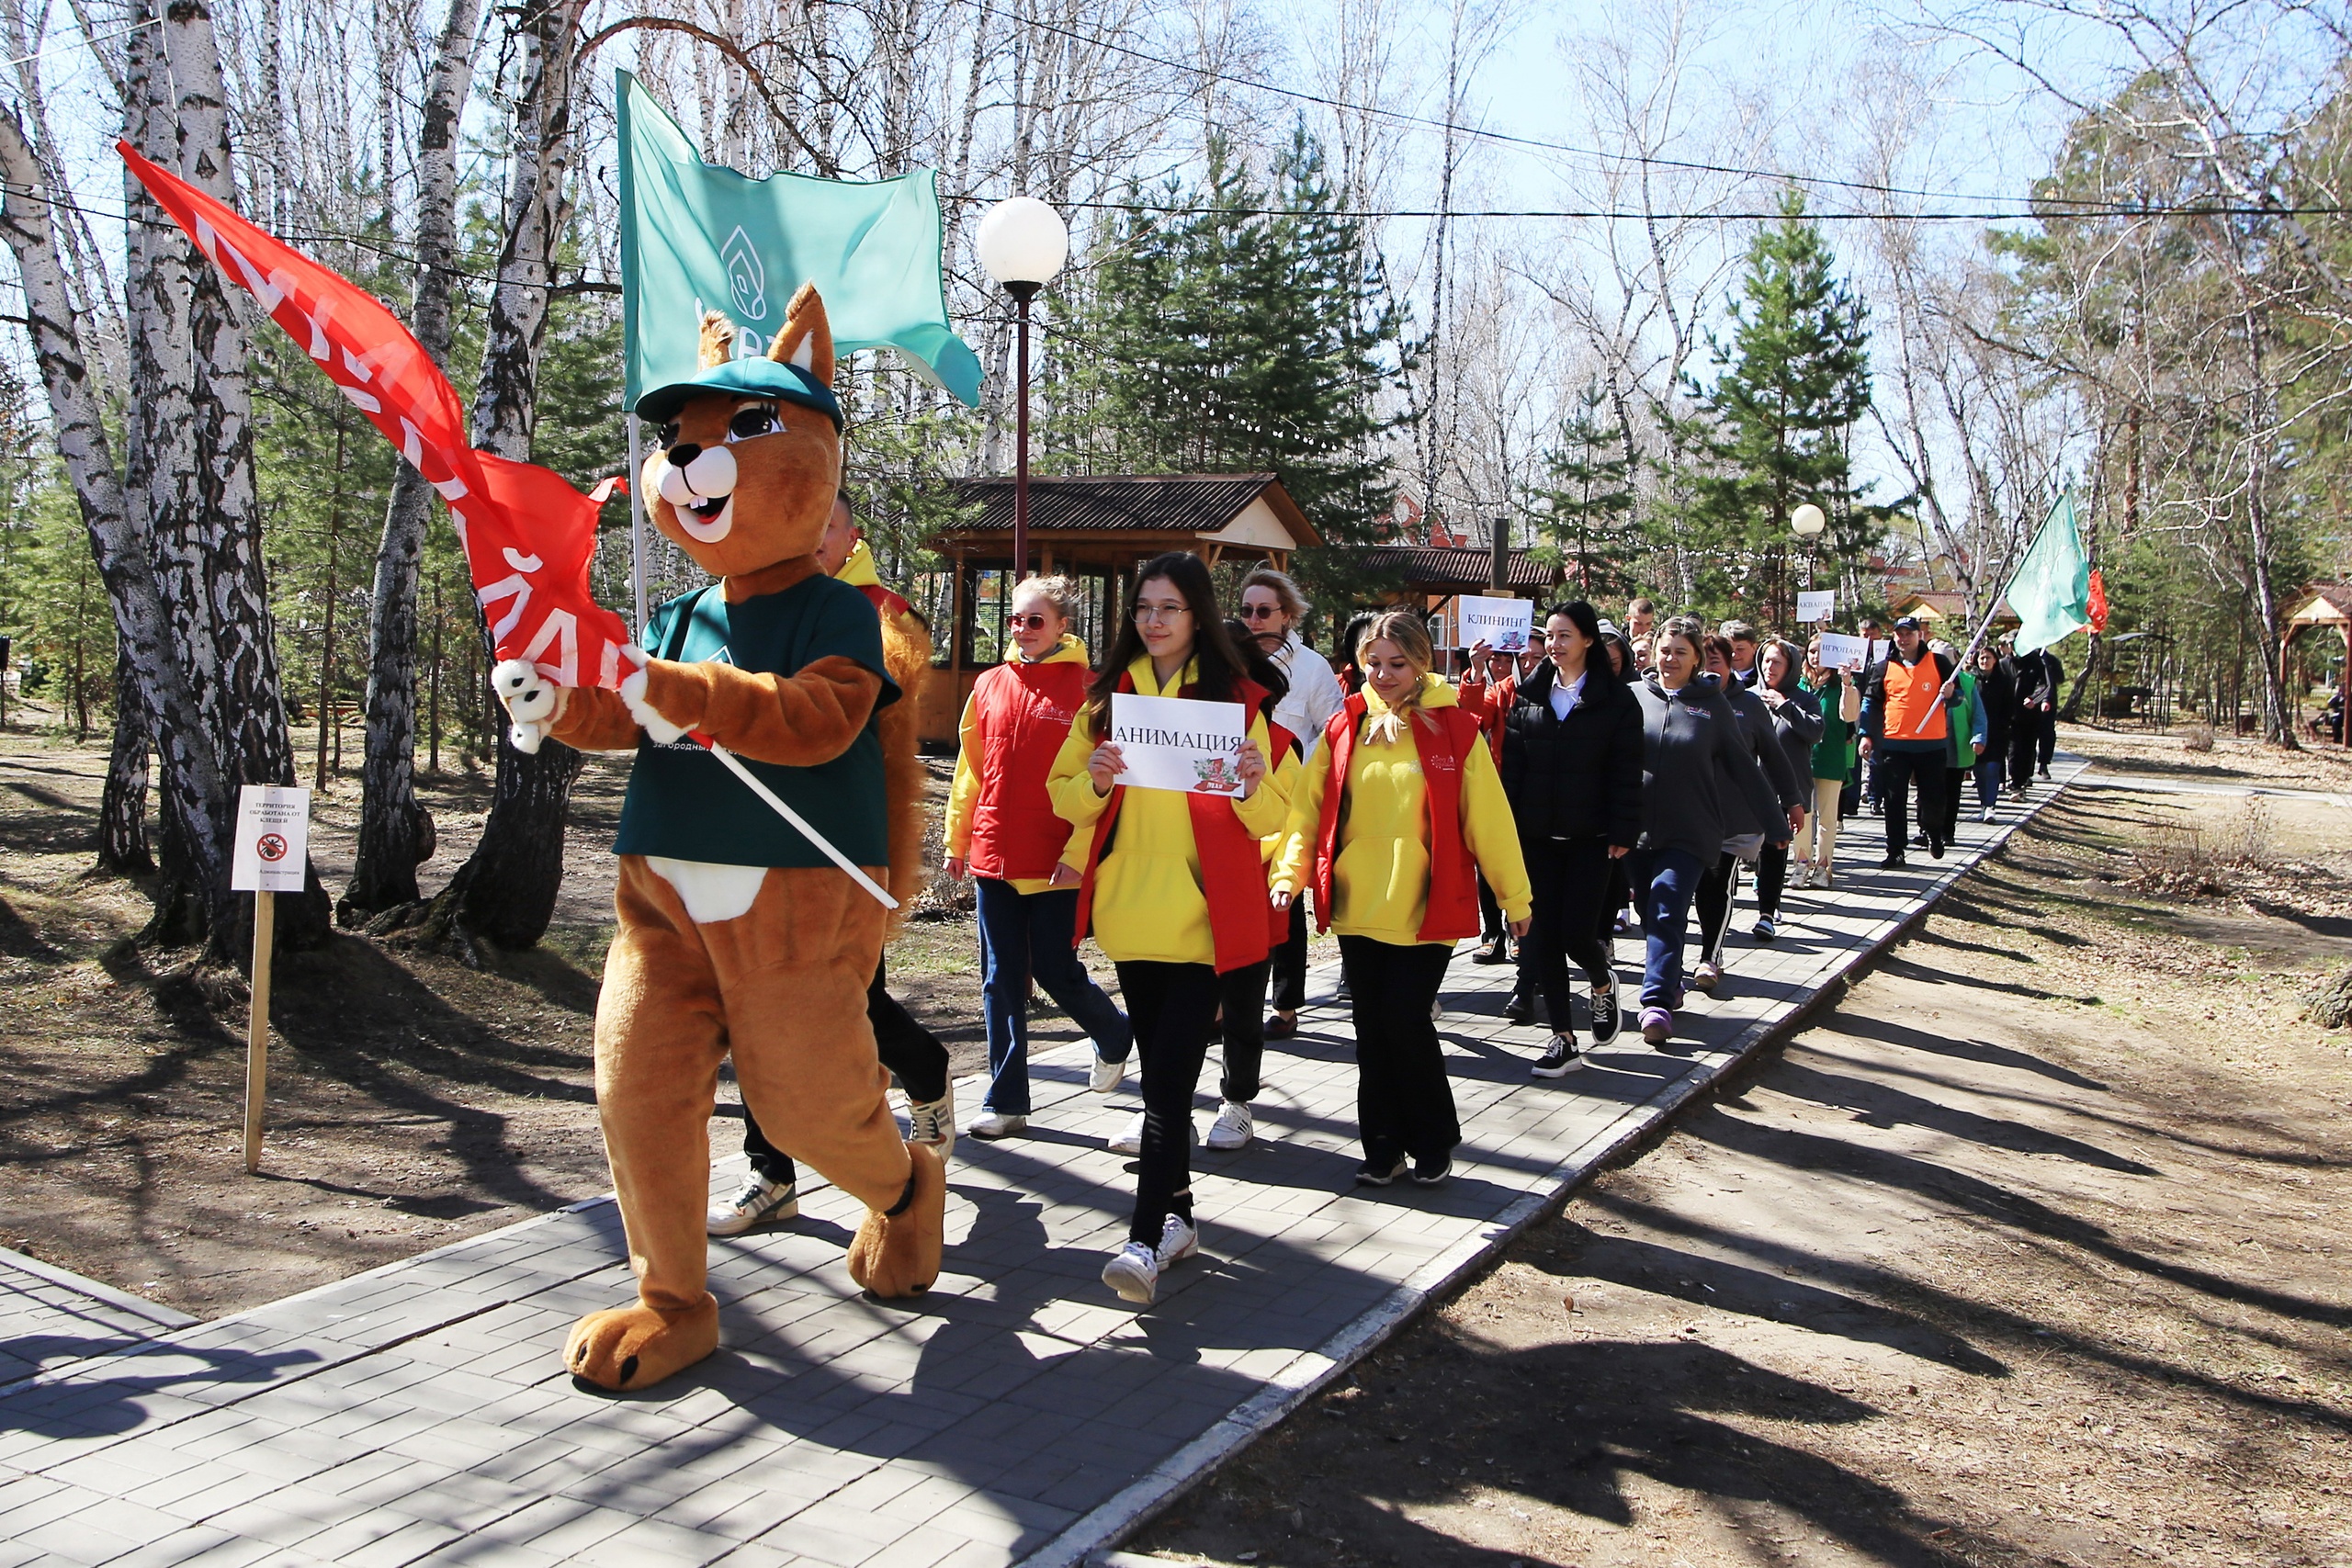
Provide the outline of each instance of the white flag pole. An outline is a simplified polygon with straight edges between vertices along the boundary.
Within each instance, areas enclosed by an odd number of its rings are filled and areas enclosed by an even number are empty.
[[[631,574],[636,616],[636,636],[641,644],[647,635],[649,620],[648,599],[644,570],[645,503],[641,494],[639,477],[642,471],[640,422],[633,411],[626,416],[628,457],[628,492],[630,503]]]
[[[716,742],[705,741],[706,748],[750,789],[803,835],[826,856],[888,909],[898,909],[899,903],[754,775],[739,758]]]

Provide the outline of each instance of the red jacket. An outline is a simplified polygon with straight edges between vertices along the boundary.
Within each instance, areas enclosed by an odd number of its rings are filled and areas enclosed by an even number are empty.
[[[1070,837],[1070,825],[1054,813],[1046,787],[1052,763],[1085,699],[1090,671],[1081,660],[1008,662],[981,674],[972,693],[977,744],[971,761],[979,789],[972,807],[968,864],[972,874],[1005,880],[1050,877]]]
[[[1474,862],[1460,829],[1462,768],[1482,728],[1476,716],[1462,706],[1425,710],[1425,716],[1439,721],[1435,734],[1416,719],[1406,724],[1420,761],[1428,818],[1430,881],[1419,941],[1450,942],[1477,937],[1482,930]],[[1326,728],[1323,745],[1312,763],[1330,770],[1322,799],[1311,878],[1319,930],[1328,931],[1331,922],[1338,829],[1352,754],[1369,707],[1361,694],[1351,696]]]
[[[1260,843],[1242,825],[1228,796],[1195,794],[1186,796],[1215,950],[1215,971],[1221,975],[1265,961],[1278,939],[1269,914],[1268,880]],[[1073,941],[1081,941],[1089,933],[1097,868],[1110,843],[1127,786],[1114,785],[1094,831],[1080,891]],[[1251,682],[1238,682],[1232,699],[1244,705],[1248,715],[1258,716],[1268,694]],[[1132,678],[1123,674],[1117,690],[1133,691]],[[1187,685],[1173,694],[1192,696],[1197,688]]]

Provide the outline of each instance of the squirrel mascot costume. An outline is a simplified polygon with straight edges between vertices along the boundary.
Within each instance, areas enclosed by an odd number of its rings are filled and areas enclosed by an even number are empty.
[[[878,1297],[906,1297],[928,1289],[940,1270],[946,1179],[939,1150],[901,1138],[865,1010],[888,927],[885,908],[691,738],[690,731],[729,750],[856,863],[910,893],[917,880],[921,819],[912,706],[893,671],[910,670],[908,617],[889,617],[896,657],[886,657],[883,615],[858,587],[820,571],[815,554],[839,490],[842,436],[831,335],[817,291],[802,287],[765,358],[733,357],[733,328],[715,311],[702,322],[701,373],[640,397],[636,412],[661,433],[639,479],[654,524],[718,582],[663,604],[629,656],[642,662],[618,690],[552,687],[525,665],[503,664],[493,678],[526,748],[548,737],[583,750],[636,752],[618,832],[617,928],[606,961],[594,1032],[598,1109],[639,1292],[636,1304],[591,1313],[571,1328],[563,1359],[576,1379],[612,1391],[645,1388],[717,1348],[718,1304],[707,1289],[707,1130],[721,1060],[731,1055],[744,1100],[773,1144],[867,1206],[846,1258],[851,1278]]]

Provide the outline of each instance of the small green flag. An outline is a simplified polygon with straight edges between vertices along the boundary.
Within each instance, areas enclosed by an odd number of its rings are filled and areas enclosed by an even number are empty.
[[[780,330],[791,297],[803,282],[813,282],[823,299],[837,353],[883,347],[897,350],[915,372],[977,407],[981,376],[978,356],[948,326],[942,273],[942,227],[934,171],[923,168],[878,183],[851,183],[782,173],[759,180],[703,163],[681,130],[627,70],[617,73],[628,404],[649,389],[692,378],[697,369],[699,316],[707,309],[720,310],[766,341]]]
[[[2014,573],[2007,596],[2021,623],[2014,643],[2018,652],[2029,652],[2054,643],[2088,624],[2089,570],[2070,494],[2062,493]]]

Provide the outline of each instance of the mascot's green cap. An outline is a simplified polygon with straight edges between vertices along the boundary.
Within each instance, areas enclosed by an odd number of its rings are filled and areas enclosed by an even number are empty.
[[[801,404],[827,414],[839,433],[843,427],[843,416],[836,395],[809,373],[797,367],[762,356],[733,359],[706,371],[696,379],[668,384],[641,395],[634,410],[639,418],[660,423],[669,421],[691,399],[712,392],[773,399]]]

